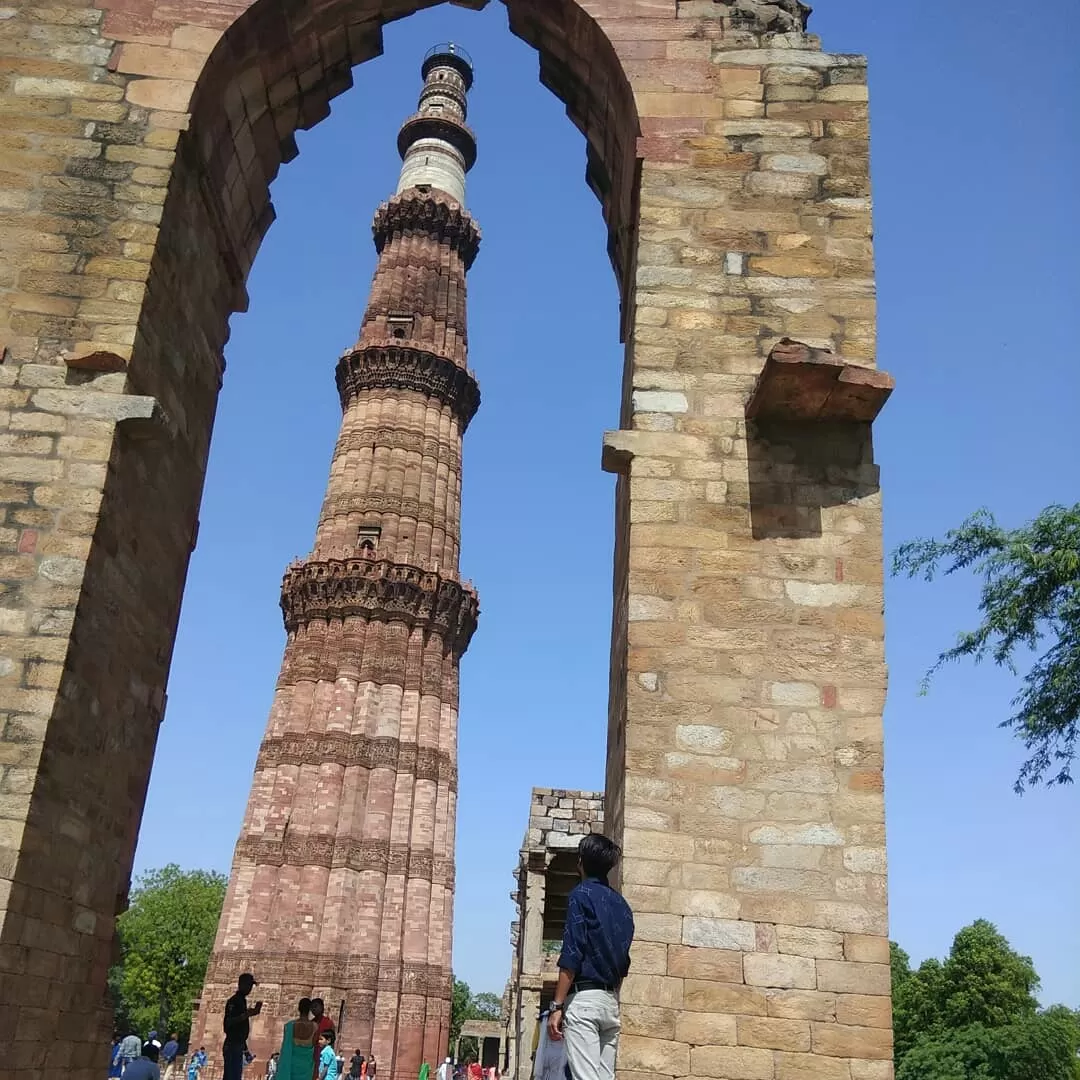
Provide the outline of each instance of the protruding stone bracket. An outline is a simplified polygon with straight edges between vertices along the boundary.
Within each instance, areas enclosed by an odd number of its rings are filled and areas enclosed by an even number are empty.
[[[113,373],[126,370],[129,362],[117,353],[104,350],[99,350],[80,356],[73,356],[65,354],[63,358],[65,365],[72,370],[97,373]]]
[[[172,438],[176,435],[176,428],[158,401],[153,397],[137,395],[128,395],[123,398],[125,405],[117,419],[117,430],[128,438],[140,441],[147,441]]]
[[[708,441],[700,437],[677,432],[634,430],[623,429],[604,433],[601,461],[603,471],[628,476],[633,460],[638,457],[679,459],[688,456],[701,458],[708,455],[709,450]]]
[[[634,454],[634,432],[622,430],[604,432],[601,460],[601,467],[603,471],[618,475],[628,475]]]
[[[46,386],[35,391],[31,400],[34,406],[43,411],[98,420],[112,421],[123,434],[137,438],[175,437],[178,429],[157,399],[151,396],[111,392],[91,386],[77,387]]]
[[[873,423],[895,387],[895,380],[885,372],[849,363],[831,352],[785,338],[772,349],[746,407],[746,418],[861,423]]]

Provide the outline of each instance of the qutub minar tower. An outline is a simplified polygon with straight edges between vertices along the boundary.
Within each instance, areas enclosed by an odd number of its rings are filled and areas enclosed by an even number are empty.
[[[260,1075],[301,995],[321,995],[349,1050],[375,1053],[383,1077],[415,1078],[423,1060],[438,1064],[446,1052],[450,1019],[459,663],[477,624],[478,596],[459,576],[462,437],[479,404],[478,385],[467,367],[466,274],[478,251],[480,230],[464,208],[465,175],[476,159],[476,139],[464,123],[472,66],[459,48],[441,44],[425,57],[418,112],[403,123],[397,143],[403,159],[397,194],[377,210],[372,228],[379,259],[357,344],[339,359],[336,376],[344,414],[312,553],[286,571],[280,599],[288,635],[275,697],[256,768],[192,1041],[220,1059],[222,1007],[242,971],[253,971],[264,1006],[249,1041]]]

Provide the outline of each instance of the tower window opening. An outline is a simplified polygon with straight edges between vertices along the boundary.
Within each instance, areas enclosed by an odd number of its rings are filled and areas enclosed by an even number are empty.
[[[390,314],[387,319],[390,336],[396,339],[404,339],[411,333],[413,326],[413,318],[411,315],[399,314]]]
[[[372,551],[376,550],[381,534],[381,526],[360,526],[357,531],[357,545],[361,550]]]

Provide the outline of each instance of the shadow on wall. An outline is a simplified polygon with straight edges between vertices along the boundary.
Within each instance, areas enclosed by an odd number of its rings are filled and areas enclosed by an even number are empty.
[[[749,485],[752,531],[754,539],[821,537],[821,511],[823,507],[839,506],[874,495],[879,491],[880,470],[873,462],[872,432],[870,423],[803,421],[776,419],[762,419],[748,422]]]

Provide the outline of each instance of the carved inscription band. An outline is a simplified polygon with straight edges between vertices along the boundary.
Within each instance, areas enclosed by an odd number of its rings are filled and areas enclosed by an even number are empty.
[[[360,766],[370,769],[380,767],[394,768],[398,773],[412,773],[417,779],[442,782],[456,792],[458,779],[456,764],[450,754],[433,747],[422,747],[413,742],[402,742],[392,737],[369,737],[361,733],[293,733],[265,738],[260,748],[255,769],[274,768],[283,765],[319,765],[330,763],[346,767]]]
[[[261,988],[266,984],[288,984],[299,988],[328,987],[372,992],[382,989],[417,993],[443,1000],[450,1000],[452,977],[449,971],[430,964],[401,964],[366,955],[342,956],[336,953],[298,950],[284,952],[257,950],[230,950],[213,954],[207,969],[207,982],[229,985],[232,994],[239,975],[250,970],[260,982],[260,996],[269,997]]]
[[[436,508],[418,499],[397,495],[346,492],[340,495],[328,496],[323,503],[320,520],[325,521],[335,516],[350,513],[377,513],[383,515],[392,515],[430,524],[433,528],[446,530],[447,526],[447,514],[444,508]]]
[[[469,371],[434,353],[406,346],[372,345],[343,354],[336,367],[336,381],[343,410],[360,392],[381,389],[391,389],[417,392],[441,401],[452,409],[465,430],[480,405],[480,389],[475,379]]]
[[[478,252],[481,236],[480,228],[470,214],[449,197],[433,192],[421,197],[406,192],[381,205],[376,213],[372,227],[376,250],[381,255],[385,245],[393,236],[417,231],[426,233],[438,242],[447,244],[458,251],[466,270],[470,268]]]
[[[458,657],[465,652],[477,625],[480,604],[474,590],[435,572],[389,560],[359,559],[308,561],[287,570],[282,587],[281,604],[286,630],[291,632],[301,625],[315,619],[342,619],[355,615],[372,620],[399,621],[411,626],[422,626],[427,632],[438,634],[452,654]]]
[[[330,836],[306,835],[290,832],[284,839],[244,834],[235,847],[235,858],[267,866],[319,866],[329,869],[345,869],[361,872],[373,871],[385,875],[398,875],[430,881],[434,885],[452,886],[455,865],[452,859],[435,858],[433,854],[380,840],[358,840]]]
[[[351,451],[359,451],[381,447],[404,450],[443,462],[453,471],[461,472],[461,456],[454,447],[445,445],[441,440],[417,432],[400,429],[370,427],[344,433],[339,437],[335,450],[335,458]]]

